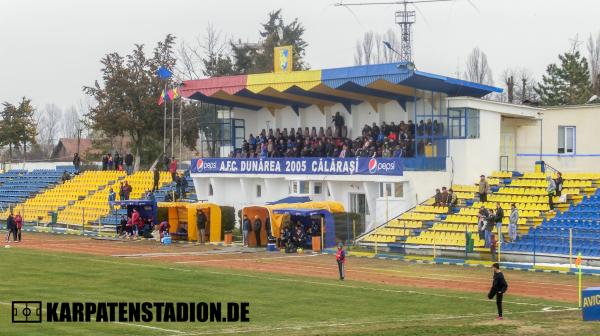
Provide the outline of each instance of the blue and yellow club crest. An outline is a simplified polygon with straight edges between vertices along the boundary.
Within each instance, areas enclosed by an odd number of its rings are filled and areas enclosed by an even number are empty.
[[[292,46],[282,46],[280,47],[276,47],[274,51],[274,68],[275,72],[288,72],[292,71]]]

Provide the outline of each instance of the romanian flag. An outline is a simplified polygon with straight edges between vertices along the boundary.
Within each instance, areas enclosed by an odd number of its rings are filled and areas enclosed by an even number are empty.
[[[581,253],[579,253],[575,261],[575,265],[578,267],[580,267],[582,260],[582,258]]]
[[[177,88],[175,88],[165,92],[164,90],[162,91],[161,96],[160,96],[158,101],[158,105],[162,105],[164,103],[162,102],[167,102],[175,99],[179,97],[180,96],[178,92]]]

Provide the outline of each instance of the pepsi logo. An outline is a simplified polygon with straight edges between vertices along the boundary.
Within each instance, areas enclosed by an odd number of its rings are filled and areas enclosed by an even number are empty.
[[[368,164],[368,169],[371,174],[377,172],[377,160],[375,158],[371,158]]]
[[[204,166],[203,164],[203,160],[202,159],[198,159],[196,163],[196,168],[198,172],[199,170],[199,172],[203,170]]]

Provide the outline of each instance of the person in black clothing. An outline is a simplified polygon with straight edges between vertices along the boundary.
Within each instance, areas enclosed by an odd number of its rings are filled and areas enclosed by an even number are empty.
[[[186,178],[182,173],[181,178],[181,197],[184,198],[186,197],[186,194],[188,186],[189,186]]]
[[[127,225],[127,219],[125,215],[122,215],[121,218],[119,225],[117,227],[117,235],[120,236],[126,233]]]
[[[202,210],[199,210],[197,214],[197,230],[198,238],[197,242],[203,244],[205,243],[205,238],[206,228],[208,220],[207,217]]]
[[[107,170],[108,166],[108,157],[107,155],[103,155],[101,162],[102,162],[102,170],[105,171]]]
[[[345,123],[344,119],[340,114],[340,112],[336,112],[335,116],[333,118],[333,122],[335,129],[335,136],[339,138],[340,137],[342,136],[342,129]]]
[[[10,239],[11,234],[12,234],[14,243],[15,242],[17,242],[17,226],[12,212],[11,212],[8,217],[6,222],[7,224],[7,233],[6,242],[8,243]]]
[[[75,168],[76,171],[79,171],[81,162],[80,158],[78,153],[75,153],[73,159],[73,164]]]
[[[170,165],[170,160],[166,154],[163,154],[163,161],[164,169],[165,171],[169,171]]]
[[[131,175],[133,171],[133,155],[129,152],[124,156],[125,169],[128,175]]]
[[[492,299],[496,296],[496,303],[498,311],[498,315],[497,320],[503,320],[502,307],[502,302],[504,293],[508,290],[508,285],[505,279],[503,274],[500,270],[500,267],[498,263],[493,263],[492,268],[494,273],[492,286],[488,294],[488,299]]]
[[[255,220],[252,228],[254,232],[256,241],[256,246],[259,247],[261,246],[261,233],[262,223],[261,219],[257,216],[255,216]]]
[[[555,190],[555,195],[559,197],[561,196],[561,192],[563,188],[563,182],[562,174],[559,172],[557,172],[557,177],[555,180],[556,189]]]
[[[496,227],[498,236],[498,242],[503,243],[502,231],[503,211],[502,206],[501,208],[500,202],[496,204],[496,209],[495,213],[494,220]]]

